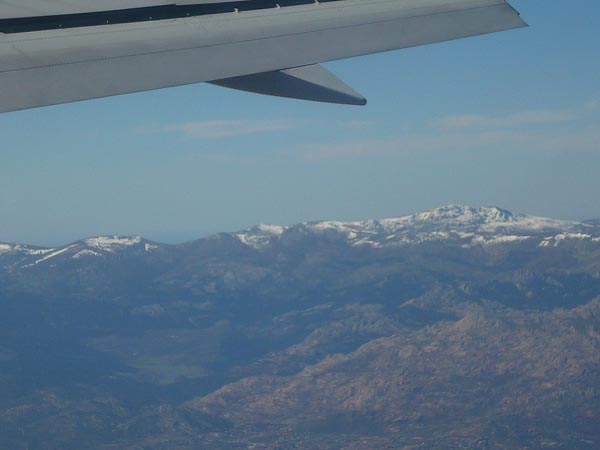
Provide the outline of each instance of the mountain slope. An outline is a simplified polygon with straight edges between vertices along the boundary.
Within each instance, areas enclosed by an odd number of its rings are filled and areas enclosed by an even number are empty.
[[[0,243],[0,447],[15,449],[143,448],[286,449],[460,448],[505,449],[540,448],[590,449],[599,446],[600,376],[600,227],[594,224],[563,221],[514,214],[501,209],[451,206],[405,217],[357,222],[314,222],[285,227],[264,225],[174,246],[154,243],[139,237],[95,237],[52,249]]]
[[[427,448],[477,448],[497,434],[496,445],[511,448],[594,448],[589,444],[581,445],[581,433],[593,433],[600,409],[600,392],[592,386],[600,376],[600,298],[589,305],[569,312],[530,314],[480,306],[469,307],[460,320],[438,324],[408,333],[396,333],[369,342],[349,354],[332,355],[292,376],[270,376],[247,379],[224,387],[210,395],[190,402],[189,407],[207,414],[218,414],[233,422],[259,425],[267,423],[278,433],[279,445],[286,449],[289,444],[288,435],[308,433],[327,435],[336,434],[347,446],[355,440],[357,434],[387,436],[387,444],[392,448],[402,448],[417,444]]]

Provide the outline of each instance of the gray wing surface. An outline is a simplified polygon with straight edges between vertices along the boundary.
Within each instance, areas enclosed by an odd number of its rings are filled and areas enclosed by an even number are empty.
[[[333,95],[339,103],[362,104],[362,97],[316,68],[284,73],[284,77],[273,76],[274,72],[317,65],[324,62],[518,28],[526,25],[515,10],[504,0],[341,0],[311,4],[128,24],[120,24],[8,34],[0,34],[0,112],[4,112],[201,82],[210,82],[248,91],[298,98],[326,101]],[[321,91],[315,88],[320,82],[324,84]],[[308,87],[309,95],[301,92]]]

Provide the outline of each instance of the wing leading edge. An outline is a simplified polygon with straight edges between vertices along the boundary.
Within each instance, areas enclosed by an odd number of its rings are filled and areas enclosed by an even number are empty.
[[[131,24],[122,24],[0,35],[0,112],[4,112],[201,82],[206,82],[247,91],[293,98],[348,104],[364,104],[364,98],[318,65],[323,62],[500,31],[527,26],[515,10],[503,0],[341,0],[286,7]]]

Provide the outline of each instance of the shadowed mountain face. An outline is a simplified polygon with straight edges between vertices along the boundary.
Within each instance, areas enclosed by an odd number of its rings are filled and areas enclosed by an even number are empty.
[[[350,223],[320,222],[287,227],[261,226],[239,233],[225,234],[177,246],[160,245],[140,238],[98,237],[52,249],[0,243],[0,448],[15,449],[180,449],[197,448],[232,449],[449,449],[512,449],[537,448],[591,449],[600,448],[600,228],[597,222],[575,223],[513,214],[500,209],[450,206],[407,217]]]

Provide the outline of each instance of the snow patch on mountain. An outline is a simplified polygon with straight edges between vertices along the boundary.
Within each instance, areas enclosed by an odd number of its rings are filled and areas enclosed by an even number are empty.
[[[288,227],[273,225],[269,225],[263,224],[256,227],[258,231],[276,236],[283,234],[287,228]]]
[[[35,256],[36,255],[44,255],[53,251],[55,249],[43,248],[29,247],[18,244],[10,244],[0,243],[0,254],[29,255]]]
[[[262,249],[270,245],[273,240],[281,236],[289,227],[262,224],[248,230],[237,233],[235,235],[239,241],[248,246],[257,249]]]
[[[374,220],[365,220],[367,221],[353,222],[349,222],[329,221],[308,223],[303,225],[308,229],[317,232],[322,232],[333,231],[339,233],[344,233],[349,234],[354,233],[355,237],[359,234],[369,234],[374,235],[379,234],[384,231],[380,223]]]
[[[84,257],[93,257],[102,256],[101,253],[96,252],[92,250],[85,249],[80,251],[76,253],[71,257],[74,259],[80,259]]]
[[[52,251],[48,254],[42,258],[37,260],[30,264],[25,265],[24,268],[32,267],[49,260],[66,252],[76,247],[76,244],[74,244],[55,251]]]
[[[495,236],[487,239],[483,236],[477,236],[473,237],[472,242],[473,245],[481,244],[482,245],[493,245],[511,243],[517,243],[521,242],[526,241],[533,238],[530,236],[523,236],[508,235],[504,236]]]
[[[53,248],[23,248],[23,252],[28,255],[37,256],[41,255],[45,255],[54,251],[56,250]]]
[[[151,251],[159,248],[158,245],[153,244],[149,243],[145,243],[144,246],[144,248],[146,252],[150,252]]]
[[[142,238],[138,236],[130,237],[106,236],[101,236],[97,237],[91,238],[85,240],[85,244],[89,247],[98,249],[104,251],[109,252],[113,252],[118,248],[134,246],[142,243]]]
[[[13,248],[14,246],[8,244],[4,244],[0,243],[0,254],[5,253],[9,253],[14,251]]]
[[[545,238],[540,242],[539,247],[557,247],[563,243],[570,241],[576,240],[583,241],[589,241],[595,243],[600,243],[600,237],[595,237],[591,234],[583,233],[561,233],[554,236],[550,236]]]

